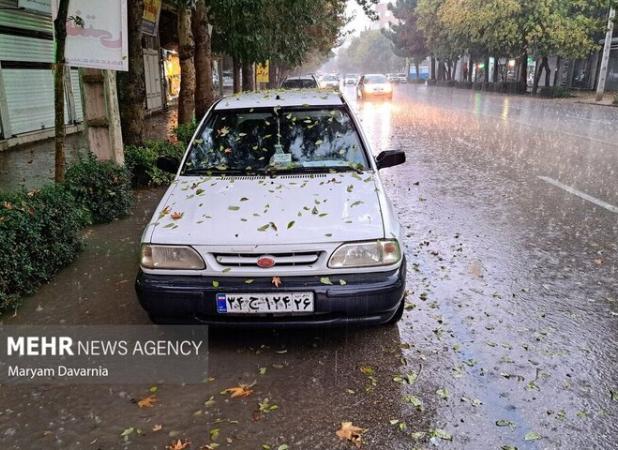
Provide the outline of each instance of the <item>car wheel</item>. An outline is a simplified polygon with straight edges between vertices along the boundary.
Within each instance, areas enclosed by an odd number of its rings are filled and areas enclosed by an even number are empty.
[[[405,296],[401,301],[399,306],[393,317],[385,324],[389,325],[393,325],[400,321],[403,315],[405,304]]]

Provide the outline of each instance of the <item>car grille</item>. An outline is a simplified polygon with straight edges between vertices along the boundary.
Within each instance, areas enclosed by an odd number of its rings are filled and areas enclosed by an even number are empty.
[[[226,267],[235,267],[258,268],[257,261],[261,256],[266,256],[266,254],[260,253],[217,253],[213,255],[219,264]],[[312,252],[279,253],[267,254],[275,260],[275,267],[288,266],[308,266],[318,261],[321,252]]]

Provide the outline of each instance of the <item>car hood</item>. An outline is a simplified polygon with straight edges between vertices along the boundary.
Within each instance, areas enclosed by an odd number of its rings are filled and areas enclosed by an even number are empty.
[[[172,184],[158,207],[149,226],[144,233],[144,241],[161,244],[222,245],[309,244],[324,242],[336,242],[384,238],[384,227],[376,183],[376,175],[370,172],[360,173],[346,172],[334,174],[304,175],[283,175],[271,178],[254,176],[236,177],[181,177]]]

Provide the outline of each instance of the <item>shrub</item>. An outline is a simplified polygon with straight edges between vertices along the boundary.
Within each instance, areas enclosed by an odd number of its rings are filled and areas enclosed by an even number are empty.
[[[195,120],[189,123],[179,125],[174,131],[177,139],[181,144],[182,142],[186,148],[193,135],[197,127],[197,123]]]
[[[162,171],[156,167],[156,160],[161,156],[171,156],[179,159],[183,156],[185,145],[180,143],[176,144],[165,141],[150,142],[143,146],[125,146],[125,165],[132,175],[132,181],[134,186],[157,186],[169,184],[173,178],[173,174]]]
[[[88,212],[90,223],[104,223],[109,222],[116,218],[127,215],[133,199],[130,182],[130,175],[127,169],[111,161],[101,161],[96,159],[93,154],[88,154],[67,170],[65,178],[65,187],[73,195],[79,208]]]
[[[62,186],[50,185],[38,191],[0,194],[0,313],[18,307],[20,297],[31,293],[42,283],[50,280],[55,273],[75,259],[81,247],[80,228],[85,222],[84,211],[77,207],[73,196]]]

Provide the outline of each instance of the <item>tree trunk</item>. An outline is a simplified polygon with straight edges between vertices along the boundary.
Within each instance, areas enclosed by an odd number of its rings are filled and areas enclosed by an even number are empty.
[[[499,58],[495,56],[494,57],[493,76],[493,83],[498,83],[499,71]]]
[[[489,82],[489,68],[490,60],[488,55],[485,59],[484,64],[484,85],[487,85]]]
[[[128,3],[127,19],[128,23],[128,71],[121,71],[117,72],[118,97],[121,120],[121,126],[124,144],[132,145],[142,145],[144,135],[144,100],[146,96],[144,74],[144,65],[142,41],[142,25],[144,5],[144,0],[133,0]]]
[[[64,181],[65,163],[65,141],[64,90],[65,45],[66,39],[66,24],[68,12],[69,0],[60,0],[58,7],[57,17],[54,21],[54,30],[56,42],[54,81],[55,134],[55,162],[54,179],[56,183],[61,183]]]
[[[550,83],[551,71],[548,60],[548,57],[544,55],[542,65],[544,66],[545,72],[545,87],[550,87]]]
[[[450,59],[448,59],[446,63],[446,79],[449,81],[453,80],[452,79],[452,71],[451,73],[452,67],[452,63]]]
[[[436,81],[436,60],[434,56],[431,56],[431,79],[432,81]]]
[[[238,94],[241,90],[241,82],[240,78],[241,78],[240,74],[241,72],[240,63],[238,59],[239,58],[233,57],[233,92]]]
[[[561,70],[562,61],[560,56],[558,56],[556,62],[556,70],[554,75],[553,86],[554,87],[558,86],[560,82]]]
[[[178,103],[178,125],[192,122],[194,116],[195,98],[195,86],[194,45],[193,36],[191,28],[191,10],[188,6],[182,5],[178,9],[178,28],[179,54],[181,74],[179,98]]]
[[[519,85],[520,93],[527,93],[527,76],[528,56],[527,51],[524,51],[521,57],[520,66],[520,76]]]
[[[194,61],[196,77],[195,96],[195,113],[198,121],[204,116],[214,100],[212,74],[212,62],[211,43],[210,36],[208,32],[208,25],[207,8],[205,0],[198,0],[193,15],[192,26],[195,43],[195,50]]]
[[[254,79],[253,72],[253,64],[245,61],[242,65],[242,91],[253,91],[254,89],[253,83]]]
[[[457,68],[459,60],[457,57],[453,59],[452,66],[452,78],[454,81],[458,81],[457,78]]]

